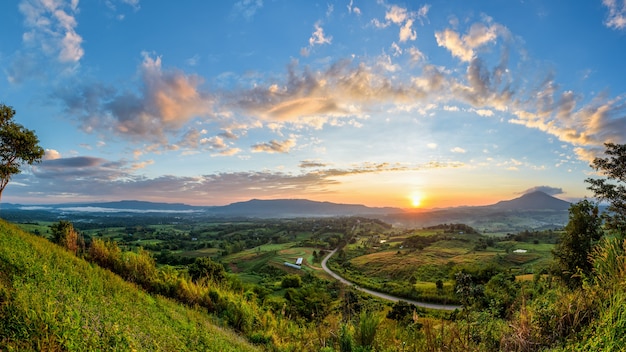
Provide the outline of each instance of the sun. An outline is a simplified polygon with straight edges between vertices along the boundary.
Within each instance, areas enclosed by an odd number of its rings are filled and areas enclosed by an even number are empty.
[[[417,208],[421,206],[423,197],[422,194],[415,192],[410,195],[410,199],[411,203],[414,208]]]

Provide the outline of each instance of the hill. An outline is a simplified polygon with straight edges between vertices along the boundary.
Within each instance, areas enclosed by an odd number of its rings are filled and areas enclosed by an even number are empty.
[[[380,218],[390,223],[413,227],[422,227],[431,226],[443,223],[462,223],[472,226],[482,233],[499,233],[514,232],[526,230],[543,230],[563,227],[568,222],[568,210],[571,204],[540,191],[526,194],[514,199],[501,201],[491,205],[483,206],[471,206],[429,210],[415,213],[393,214]]]
[[[328,202],[320,202],[302,199],[287,199],[265,200],[254,199],[249,201],[234,203],[220,207],[211,208],[210,213],[223,215],[273,218],[306,217],[348,216],[357,216],[378,215],[403,211],[396,208],[376,208],[353,204],[340,204]]]
[[[115,202],[93,203],[73,203],[38,205],[32,205],[6,204],[2,205],[3,211],[16,212],[22,211],[73,214],[109,214],[113,213],[146,214],[153,214],[157,216],[167,213],[181,215],[188,214],[196,216],[243,217],[276,218],[311,217],[350,216],[372,216],[404,212],[400,209],[387,207],[378,208],[355,204],[343,204],[327,202],[321,202],[302,199],[287,199],[265,200],[253,199],[248,201],[234,203],[223,206],[195,206],[178,203],[165,203],[127,200]]]
[[[0,350],[67,350],[74,351],[93,350],[106,351],[129,350],[177,351],[192,350],[223,351],[252,351],[257,350],[234,333],[214,325],[208,315],[200,311],[186,307],[161,297],[152,296],[108,271],[89,264],[46,240],[23,232],[13,225],[0,220]]]
[[[566,211],[570,208],[570,203],[554,197],[540,191],[537,191],[525,194],[518,198],[510,200],[501,201],[495,204],[486,207],[496,210],[523,211],[528,210],[533,210],[538,211],[542,210],[559,211]]]

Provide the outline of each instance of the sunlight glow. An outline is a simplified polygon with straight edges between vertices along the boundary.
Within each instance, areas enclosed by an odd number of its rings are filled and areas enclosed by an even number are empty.
[[[421,194],[417,192],[413,192],[410,197],[411,203],[414,208],[420,207],[421,206],[423,197],[422,194]]]

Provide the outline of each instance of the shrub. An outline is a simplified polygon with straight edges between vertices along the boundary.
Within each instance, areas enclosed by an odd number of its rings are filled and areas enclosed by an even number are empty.
[[[377,330],[381,320],[380,316],[376,313],[366,310],[362,310],[359,316],[359,321],[358,325],[359,327],[357,337],[359,342],[361,346],[366,347],[372,347],[374,342]]]

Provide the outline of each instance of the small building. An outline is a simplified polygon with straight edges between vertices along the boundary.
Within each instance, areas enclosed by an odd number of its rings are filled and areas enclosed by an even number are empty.
[[[297,265],[301,266],[303,262],[303,258],[301,257],[299,257],[298,259],[297,257],[296,264]]]
[[[288,262],[284,262],[284,265],[289,267],[297,269],[301,269],[301,267],[302,266],[298,265]]]

